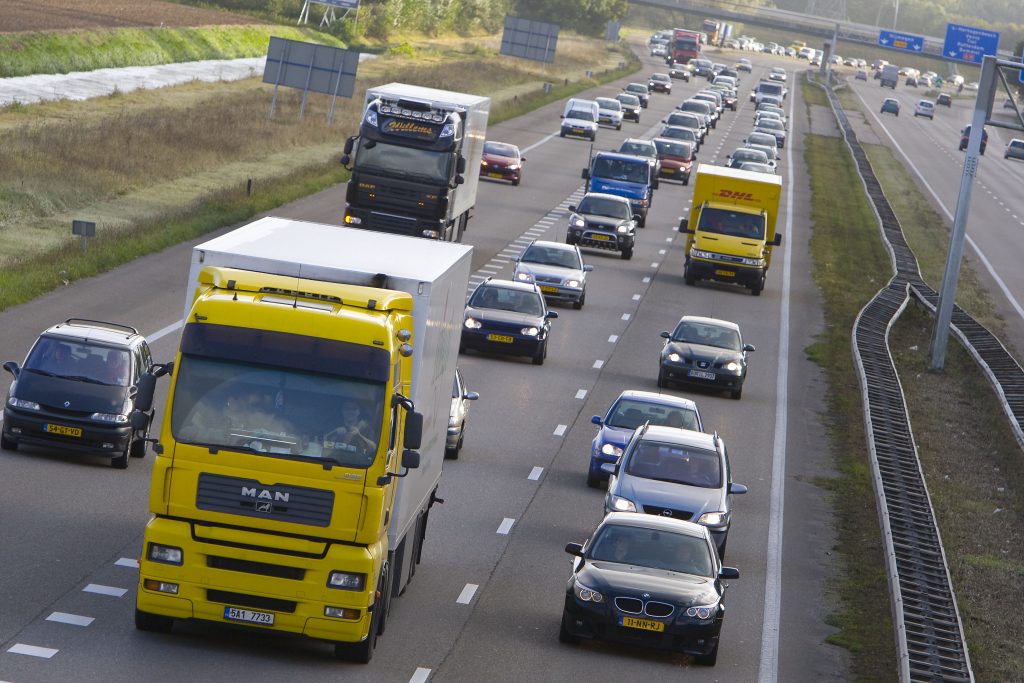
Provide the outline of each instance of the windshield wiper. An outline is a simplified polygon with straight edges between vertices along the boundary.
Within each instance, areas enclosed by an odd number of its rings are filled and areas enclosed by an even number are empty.
[[[25,367],[24,370],[34,373],[50,377],[57,377],[58,375],[50,371],[40,369],[30,368]]]
[[[78,381],[81,381],[89,383],[105,385],[106,383],[96,379],[90,377],[78,375],[53,375],[65,379]]]

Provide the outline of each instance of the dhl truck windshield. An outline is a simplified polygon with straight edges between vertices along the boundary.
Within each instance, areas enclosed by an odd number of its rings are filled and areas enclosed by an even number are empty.
[[[732,211],[708,207],[701,211],[698,231],[720,234],[743,238],[765,240],[765,222],[762,215]]]

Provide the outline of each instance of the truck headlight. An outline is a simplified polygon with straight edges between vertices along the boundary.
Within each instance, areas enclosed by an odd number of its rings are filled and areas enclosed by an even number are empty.
[[[39,411],[40,407],[38,403],[20,399],[13,396],[8,398],[8,406],[21,409]]]
[[[713,259],[713,253],[707,251],[695,249],[691,249],[690,254],[692,257],[696,258]]]
[[[329,588],[333,588],[354,591],[363,591],[365,584],[366,574],[358,573],[338,571],[332,571],[329,575],[327,585]]]
[[[150,561],[180,566],[183,562],[183,552],[181,548],[171,546],[167,546],[154,543],[150,543],[147,552],[147,557]]]
[[[378,126],[378,121],[377,112],[372,110],[368,110],[364,117],[364,123],[375,128],[379,127]]]
[[[762,259],[742,258],[741,261],[742,265],[753,267],[764,267],[765,261]]]
[[[469,329],[479,329],[482,327],[482,323],[474,318],[470,317],[467,317],[464,322],[464,326]]]

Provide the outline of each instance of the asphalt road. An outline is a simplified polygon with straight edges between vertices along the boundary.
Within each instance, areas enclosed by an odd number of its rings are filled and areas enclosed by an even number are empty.
[[[664,181],[631,261],[595,252],[586,306],[580,311],[560,307],[545,365],[473,354],[459,358],[468,384],[483,397],[472,406],[464,454],[446,465],[440,495],[448,501],[432,513],[422,564],[405,594],[394,603],[386,634],[369,666],[340,664],[326,644],[258,632],[179,623],[170,636],[137,632],[131,624],[137,570],[131,566],[140,551],[152,457],[132,461],[127,471],[112,470],[105,462],[31,449],[0,453],[0,557],[0,680],[15,682],[210,679],[420,681],[541,681],[572,677],[598,680],[685,675],[696,680],[820,681],[844,679],[843,652],[824,644],[828,608],[824,582],[830,570],[831,524],[823,493],[808,482],[828,471],[827,445],[819,419],[824,392],[822,380],[803,352],[822,325],[819,303],[809,275],[808,185],[802,157],[805,108],[795,88],[787,105],[794,113],[782,166],[786,204],[779,223],[785,235],[762,296],[719,284],[683,285],[678,218],[687,211],[692,188]],[[718,431],[728,445],[735,481],[748,485],[751,493],[737,498],[727,564],[739,567],[742,578],[731,582],[720,656],[714,669],[695,668],[688,658],[602,644],[560,645],[556,638],[569,562],[564,543],[584,540],[602,516],[602,493],[585,487],[585,474],[594,427],[589,423],[625,388],[655,390],[660,330],[670,329],[682,314],[712,315],[740,323],[745,340],[756,345],[742,401],[693,391],[708,428]],[[590,142],[556,136],[562,102],[490,128],[488,137],[518,144],[528,157],[521,187],[483,181],[466,241],[474,246],[474,278],[511,273],[509,258],[532,237],[564,240],[566,206],[577,201]],[[170,359],[176,346],[190,243],[142,259],[0,314],[0,359],[21,359],[37,334],[52,323],[73,316],[130,322],[151,338],[156,359]],[[699,154],[703,163],[721,163],[751,129],[752,105],[745,98],[761,66],[742,81],[739,112],[726,114]],[[627,136],[650,137],[659,119],[699,85],[676,82],[673,95],[655,95],[641,122],[599,132],[597,148],[614,148]],[[272,213],[337,224],[343,204],[343,188],[333,188]],[[596,88],[591,95],[616,93],[621,83]],[[644,72],[664,69],[648,59]],[[801,63],[777,60],[791,69]]]

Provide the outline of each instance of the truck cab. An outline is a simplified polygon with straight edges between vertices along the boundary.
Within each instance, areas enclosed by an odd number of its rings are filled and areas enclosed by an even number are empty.
[[[611,152],[599,152],[593,156],[590,166],[582,170],[582,178],[588,181],[587,191],[621,196],[629,200],[634,215],[637,219],[638,226],[645,227],[647,213],[652,203],[654,189],[658,186],[657,171],[647,158]]]

